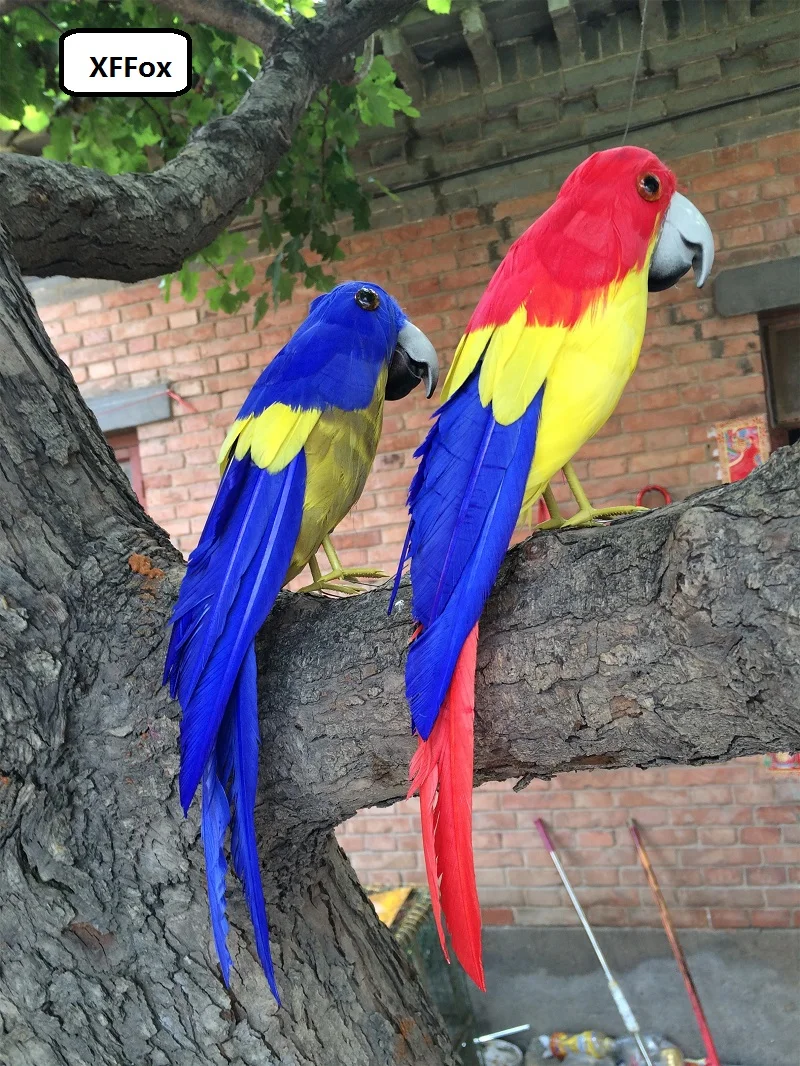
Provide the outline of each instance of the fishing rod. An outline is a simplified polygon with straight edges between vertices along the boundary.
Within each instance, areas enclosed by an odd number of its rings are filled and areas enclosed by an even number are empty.
[[[662,892],[643,843],[637,824],[631,819],[629,823],[629,829],[646,876],[660,913],[661,920],[682,977],[697,1023],[705,1049],[707,1066],[720,1066],[720,1060],[684,953],[679,941]]]
[[[537,818],[535,824],[541,839],[550,856],[579,919],[588,937],[607,980],[608,986],[618,1011],[629,1034],[635,1041],[643,1060],[645,1066],[653,1066],[652,1060],[644,1044],[637,1020],[621,988],[612,973],[591,927],[570,883],[541,818]]]

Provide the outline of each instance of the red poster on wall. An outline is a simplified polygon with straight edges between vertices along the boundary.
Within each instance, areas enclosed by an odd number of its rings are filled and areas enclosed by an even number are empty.
[[[720,423],[715,426],[722,482],[738,482],[765,462],[770,453],[770,442],[766,419],[761,414]]]

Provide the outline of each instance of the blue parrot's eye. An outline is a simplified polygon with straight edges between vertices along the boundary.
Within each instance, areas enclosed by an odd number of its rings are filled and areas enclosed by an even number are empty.
[[[377,292],[370,288],[366,287],[362,287],[355,293],[355,301],[360,308],[369,311],[375,311],[380,305],[380,298]]]

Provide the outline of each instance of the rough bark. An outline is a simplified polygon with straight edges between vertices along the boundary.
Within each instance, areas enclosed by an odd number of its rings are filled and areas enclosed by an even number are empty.
[[[61,275],[135,281],[176,270],[186,258],[206,247],[230,223],[250,197],[256,194],[290,145],[293,132],[316,93],[330,81],[352,72],[352,57],[371,34],[411,9],[418,0],[352,0],[331,10],[321,9],[319,16],[273,32],[270,54],[261,72],[235,111],[202,127],[177,157],[155,173],[111,175],[95,170],[9,152],[0,153],[0,200],[15,256],[25,274],[39,276]]]
[[[165,536],[141,511],[72,382],[48,342],[15,266],[0,247],[0,1035],[3,1066],[185,1066],[235,1064],[435,1066],[453,1061],[435,1013],[390,937],[378,922],[332,836],[333,826],[358,808],[402,796],[412,743],[402,693],[402,661],[411,626],[406,602],[388,618],[386,589],[344,603],[284,594],[260,640],[263,751],[258,819],[259,843],[284,1009],[275,1008],[258,968],[238,886],[231,885],[232,946],[236,967],[230,994],[222,986],[210,941],[196,812],[184,821],[175,791],[178,711],[160,688],[165,628],[184,565]],[[483,622],[478,695],[476,780],[591,767],[698,761],[798,746],[798,585],[800,449],[780,453],[745,482],[603,530],[539,535],[510,553]]]

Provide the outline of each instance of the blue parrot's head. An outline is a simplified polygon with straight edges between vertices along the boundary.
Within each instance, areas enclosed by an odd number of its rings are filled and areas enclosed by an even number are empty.
[[[344,336],[356,334],[361,342],[361,355],[371,355],[375,360],[389,362],[385,397],[391,401],[404,397],[421,381],[425,382],[427,397],[432,395],[438,381],[438,363],[435,349],[424,333],[411,323],[395,299],[379,286],[370,282],[350,281],[339,284],[330,292],[318,297],[311,303],[306,325],[312,329],[315,323],[338,327]]]

